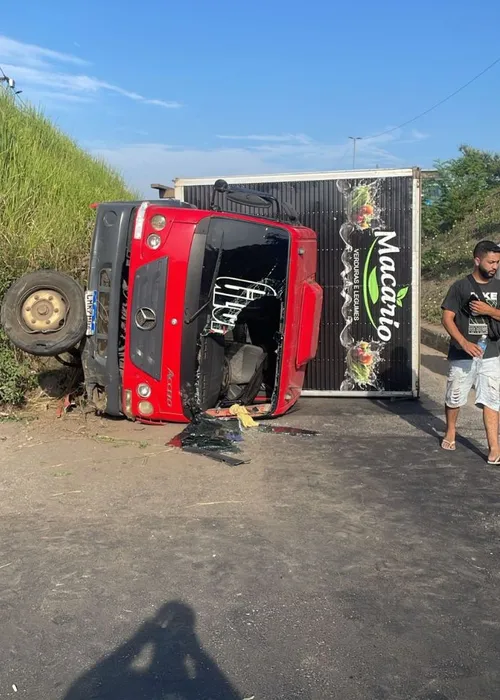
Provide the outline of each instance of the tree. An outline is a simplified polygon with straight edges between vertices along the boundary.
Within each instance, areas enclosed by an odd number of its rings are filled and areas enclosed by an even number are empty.
[[[465,145],[459,147],[460,157],[446,161],[438,161],[435,165],[437,172],[435,178],[424,181],[423,192],[423,205],[422,220],[424,236],[432,238],[448,231],[459,221],[482,204],[486,193],[492,189],[500,186],[500,154],[487,152]]]

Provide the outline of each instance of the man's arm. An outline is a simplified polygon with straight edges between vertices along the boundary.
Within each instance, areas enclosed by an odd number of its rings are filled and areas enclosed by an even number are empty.
[[[468,341],[459,330],[455,322],[455,312],[444,308],[442,316],[442,324],[453,340],[468,354],[472,357],[482,357],[482,349],[477,345]]]

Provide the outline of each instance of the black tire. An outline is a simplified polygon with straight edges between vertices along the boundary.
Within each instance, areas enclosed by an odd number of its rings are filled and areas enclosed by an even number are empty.
[[[0,315],[0,322],[7,336],[14,345],[25,352],[37,356],[56,356],[75,348],[85,335],[86,331],[86,322],[85,299],[83,290],[79,283],[64,273],[52,270],[40,270],[23,276],[12,285],[5,294],[2,304]],[[23,305],[29,296],[42,289],[53,290],[62,297],[67,306],[67,312],[62,326],[58,329],[47,332],[36,332],[29,329],[22,319],[22,313]]]

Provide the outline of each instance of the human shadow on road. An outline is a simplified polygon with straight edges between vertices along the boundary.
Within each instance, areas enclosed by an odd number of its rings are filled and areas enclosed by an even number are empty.
[[[195,614],[191,607],[179,601],[172,601],[161,607],[154,618],[146,621],[130,639],[96,664],[92,669],[77,679],[64,696],[64,700],[142,700],[207,700],[215,698],[219,700],[242,700],[242,696],[236,691],[211,657],[203,650],[195,631]]]
[[[378,405],[387,411],[399,416],[412,426],[432,437],[440,444],[446,429],[446,424],[444,418],[444,407],[425,397],[425,405],[419,400],[396,398],[392,400],[377,400]],[[412,371],[408,353],[405,347],[399,346],[392,350],[390,358],[389,369],[381,373],[380,378],[385,389],[390,390],[395,379],[395,367],[397,372],[398,382],[404,383],[411,388]],[[456,442],[485,460],[485,454],[477,444],[457,433]],[[443,402],[444,400],[444,381],[443,383]]]

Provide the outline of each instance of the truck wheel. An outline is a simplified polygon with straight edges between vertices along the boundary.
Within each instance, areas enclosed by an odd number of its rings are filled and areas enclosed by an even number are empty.
[[[79,343],[86,333],[86,317],[84,293],[80,285],[66,274],[51,270],[42,270],[24,275],[11,286],[4,296],[0,316],[0,320],[6,334],[14,345],[27,353],[38,356],[57,356],[72,349]]]

